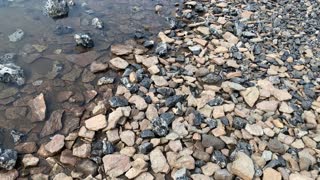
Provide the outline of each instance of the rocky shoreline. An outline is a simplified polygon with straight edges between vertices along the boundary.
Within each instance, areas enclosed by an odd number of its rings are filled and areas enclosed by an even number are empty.
[[[90,83],[100,75],[95,85],[87,85],[88,89],[84,92],[68,90],[60,91],[53,99],[60,103],[61,107],[48,114],[50,107],[46,92],[49,88],[35,96],[17,99],[9,99],[16,93],[11,89],[1,94],[1,102],[13,103],[14,107],[5,109],[7,119],[19,116],[30,118],[36,125],[25,141],[19,133],[15,133],[18,142],[13,150],[0,148],[0,167],[7,170],[0,171],[0,179],[52,179],[56,180],[83,179],[143,179],[208,180],[213,179],[218,180],[227,179],[300,180],[319,179],[320,163],[320,64],[319,27],[320,1],[283,1],[279,2],[263,0],[249,3],[242,1],[196,1],[186,0],[181,7],[177,8],[176,17],[169,19],[170,28],[159,33],[157,41],[139,36],[122,44],[113,44],[110,49],[112,56],[107,62],[96,61],[100,55],[95,50],[78,55],[58,56],[73,64],[69,66],[70,71],[53,82],[59,87],[80,78],[83,83]],[[25,85],[23,92],[32,92],[32,86]],[[52,71],[54,80],[60,70]],[[46,83],[40,83],[39,87],[46,87]],[[156,11],[161,11],[161,7],[157,6]],[[82,67],[90,67],[82,72]],[[72,103],[83,104],[78,107]],[[105,73],[111,69],[113,73]]]

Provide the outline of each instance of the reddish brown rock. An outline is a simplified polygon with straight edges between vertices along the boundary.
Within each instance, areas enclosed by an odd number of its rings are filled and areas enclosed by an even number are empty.
[[[131,166],[129,157],[125,155],[111,154],[113,155],[107,155],[103,157],[103,162],[106,175],[111,176],[109,177],[115,178],[123,174],[129,170]]]
[[[53,136],[50,142],[45,145],[45,150],[49,152],[50,153],[54,154],[57,153],[64,147],[65,143],[64,141],[65,137],[62,135],[58,134],[54,136]]]
[[[46,105],[44,95],[42,92],[41,94],[36,97],[28,102],[29,107],[30,106],[32,113],[32,121],[43,121],[45,119],[46,115]]]
[[[64,110],[57,110],[53,112],[52,113],[48,121],[47,120],[40,134],[40,137],[43,137],[54,134],[56,132],[62,129],[62,122],[61,122],[63,114],[64,114]]]

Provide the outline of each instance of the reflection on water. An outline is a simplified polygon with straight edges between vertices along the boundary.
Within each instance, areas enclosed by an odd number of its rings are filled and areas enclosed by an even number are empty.
[[[8,134],[12,128],[29,135],[29,140],[38,141],[38,133],[42,130],[43,123],[30,123],[31,114],[28,101],[41,93],[45,94],[47,109],[46,121],[50,116],[53,110],[66,109],[63,125],[67,124],[69,119],[76,118],[84,106],[88,106],[89,91],[94,89],[98,91],[100,99],[109,95],[111,86],[97,87],[96,82],[101,76],[114,76],[118,74],[111,70],[105,73],[93,74],[89,71],[88,65],[94,60],[102,62],[108,61],[111,56],[109,50],[111,44],[125,41],[134,37],[138,31],[150,38],[167,25],[165,18],[172,15],[176,1],[172,0],[101,0],[85,0],[75,1],[76,5],[70,8],[69,16],[63,19],[53,20],[43,14],[44,1],[32,0],[0,0],[0,55],[7,53],[16,53],[15,63],[19,65],[24,69],[27,81],[26,85],[19,88],[11,85],[0,84],[0,145],[13,146],[8,141]],[[78,32],[90,33],[94,39],[95,47],[89,51],[76,47],[73,38],[73,34]],[[24,37],[19,42],[10,42],[8,36],[18,29],[23,29]],[[103,21],[105,27],[101,30],[95,29],[91,24],[91,20],[96,17]],[[57,102],[57,96],[66,90],[72,94],[67,102]],[[160,14],[156,14],[154,8],[158,4],[165,6]],[[75,57],[79,62],[69,61]]]

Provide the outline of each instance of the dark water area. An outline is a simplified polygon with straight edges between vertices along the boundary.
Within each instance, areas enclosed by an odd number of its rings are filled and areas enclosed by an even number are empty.
[[[74,109],[80,109],[87,106],[86,97],[86,92],[103,88],[97,85],[98,79],[103,76],[117,76],[117,72],[113,71],[93,75],[89,70],[90,62],[83,65],[68,61],[66,57],[86,53],[83,57],[95,58],[97,62],[108,62],[111,57],[110,48],[111,44],[121,43],[134,38],[137,33],[145,35],[146,39],[155,39],[158,32],[170,25],[166,18],[174,16],[177,0],[90,0],[74,1],[76,5],[71,7],[68,17],[55,20],[45,15],[43,8],[46,1],[28,0],[0,0],[0,56],[6,53],[15,53],[14,63],[22,67],[26,77],[26,84],[19,87],[9,84],[0,83],[0,146],[11,149],[14,145],[11,133],[13,129],[26,135],[26,141],[41,141],[39,133],[52,112],[59,109],[66,110],[63,121],[74,118]],[[27,102],[41,93],[45,94],[47,112],[45,122],[31,122],[31,111]],[[95,45],[93,49],[85,49],[76,47],[73,37],[75,33],[88,33],[92,35]],[[18,29],[23,29],[24,37],[18,42],[10,42],[8,36]],[[68,102],[57,102],[57,95],[63,91],[71,91],[72,95]],[[96,29],[91,24],[91,20],[96,17],[103,21],[104,29]],[[64,34],[57,31],[57,26],[68,26],[72,28],[72,32]],[[161,13],[155,13],[155,6],[159,4],[163,6]]]

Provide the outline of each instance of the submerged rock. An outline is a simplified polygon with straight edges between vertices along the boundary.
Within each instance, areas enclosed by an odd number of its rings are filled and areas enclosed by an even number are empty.
[[[92,19],[92,23],[91,21],[92,26],[93,26],[98,29],[102,29],[103,27],[103,23],[99,18],[96,18]]]
[[[94,43],[90,35],[88,34],[82,33],[84,34],[80,33],[79,34],[75,34],[74,37],[75,40],[77,45],[82,46],[86,48],[90,48],[94,47]]]
[[[10,41],[11,42],[15,42],[19,41],[23,38],[24,34],[24,31],[21,29],[17,29],[14,33],[8,36],[8,37]]]
[[[45,13],[49,15],[50,17],[55,18],[59,18],[67,16],[69,12],[69,7],[67,1],[63,0],[49,0],[46,2],[45,9]]]
[[[22,85],[25,83],[25,79],[23,69],[19,66],[16,65],[12,63],[7,63],[5,64],[0,64],[0,82],[9,83],[15,83],[18,85]]]
[[[59,25],[58,25],[53,32],[55,33],[53,34],[60,35],[69,34],[73,32],[74,30],[73,28],[69,26]]]
[[[17,157],[17,152],[13,150],[9,149],[6,149],[0,148],[0,169],[3,168],[1,169],[9,170],[13,169],[16,163]]]

